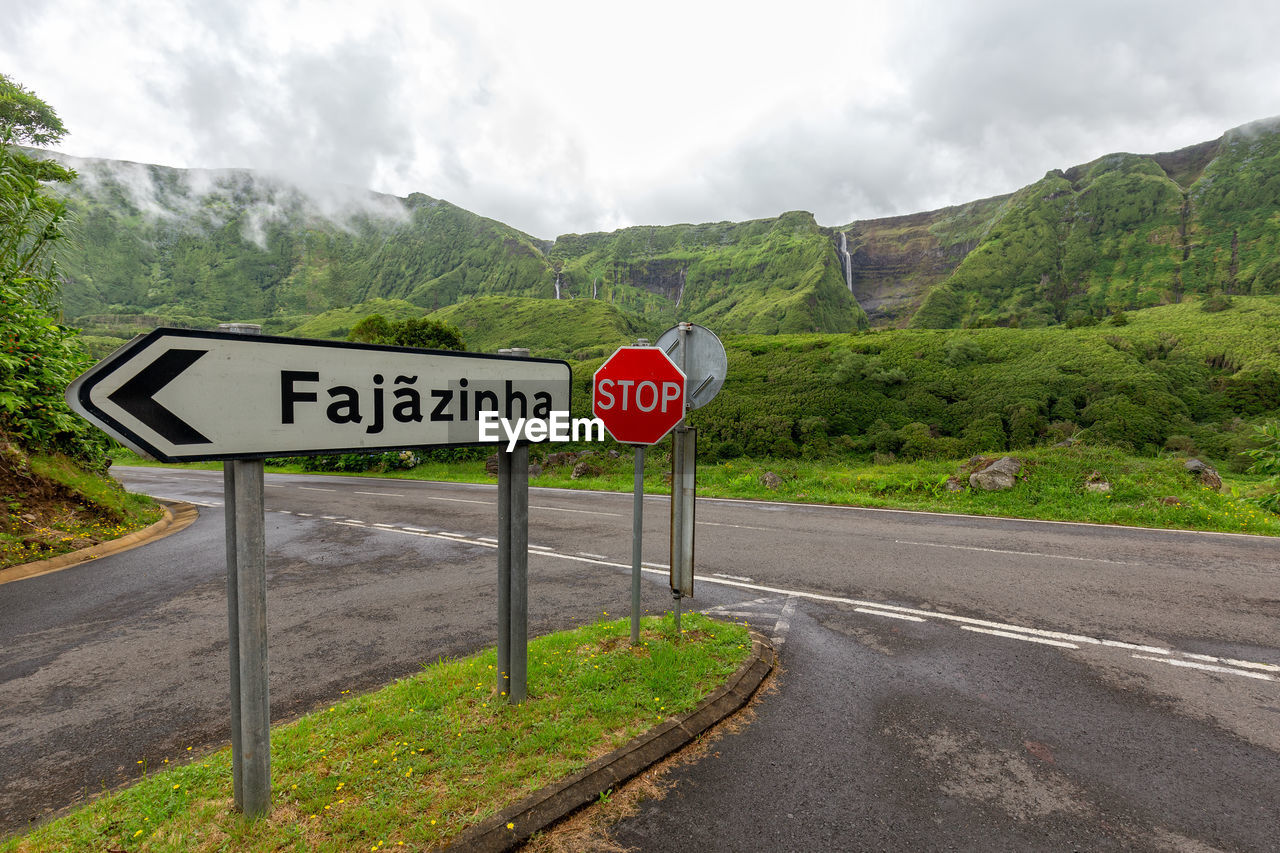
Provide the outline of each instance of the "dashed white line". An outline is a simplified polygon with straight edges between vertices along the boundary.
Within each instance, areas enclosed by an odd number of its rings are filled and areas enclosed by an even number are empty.
[[[399,497],[405,497],[405,494],[392,493],[372,492],[356,491],[352,493],[359,495],[376,496]]]
[[[1058,554],[997,549],[973,546],[966,546],[938,543],[933,543],[903,540],[895,540],[895,544],[952,549],[1007,555],[1021,556],[1104,563],[1118,565],[1132,565],[1128,562],[1100,558],[1082,557]]]
[[[306,490],[324,492],[334,492],[338,491],[337,489],[321,488],[317,487],[313,487],[297,486],[301,490]]]
[[[618,517],[622,517],[623,514],[610,512],[584,510],[535,505],[530,505],[529,509],[535,509],[562,512]]]
[[[857,607],[854,611],[858,612],[897,619],[916,622],[923,622],[928,621],[923,618],[906,614],[897,613],[875,609],[861,607]]]
[[[1230,666],[1262,670],[1280,673],[1280,666],[1271,664],[1250,662],[1234,659],[1228,659],[1206,655],[1186,652],[1179,652],[1184,657],[1204,662],[1225,664]]]
[[[1260,672],[1255,672],[1223,666],[1168,658],[1160,658],[1142,655],[1131,655],[1135,659],[1154,661],[1185,668],[1190,668],[1218,673],[1229,674],[1268,681],[1276,681],[1273,676]]]
[[[1029,642],[1078,650],[1079,646],[1071,643],[1055,640],[1042,638],[1014,632],[982,628],[963,624],[960,629]]]
[[[696,521],[696,525],[720,526],[725,527],[763,531],[775,530],[777,528],[771,528],[737,524],[702,521]]]

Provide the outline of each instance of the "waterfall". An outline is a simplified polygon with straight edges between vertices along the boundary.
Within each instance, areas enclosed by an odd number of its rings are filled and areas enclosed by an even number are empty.
[[[598,299],[598,279],[593,277],[593,292],[592,299]]]
[[[853,277],[851,260],[851,256],[847,247],[847,236],[846,232],[840,231],[840,251],[842,259],[842,266],[847,287],[850,293],[853,294]]]
[[[559,273],[557,273],[555,281],[555,299],[560,301],[561,297],[561,277]]]
[[[680,272],[680,284],[676,302],[676,307],[679,308],[681,304],[685,285],[686,270],[682,269]]]

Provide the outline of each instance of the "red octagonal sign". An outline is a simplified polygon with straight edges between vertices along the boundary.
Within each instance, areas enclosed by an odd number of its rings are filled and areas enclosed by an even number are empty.
[[[631,444],[654,444],[661,440],[684,416],[686,376],[663,351],[655,347],[621,347],[596,371],[593,378],[592,411],[604,424],[609,433],[619,442]]]

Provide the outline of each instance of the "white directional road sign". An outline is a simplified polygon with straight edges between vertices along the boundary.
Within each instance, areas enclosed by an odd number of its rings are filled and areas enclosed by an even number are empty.
[[[158,329],[126,344],[73,382],[65,394],[72,408],[134,451],[168,462],[365,451],[480,443],[478,412],[495,411],[505,419],[548,419],[554,411],[569,411],[571,370],[564,361],[175,329]]]

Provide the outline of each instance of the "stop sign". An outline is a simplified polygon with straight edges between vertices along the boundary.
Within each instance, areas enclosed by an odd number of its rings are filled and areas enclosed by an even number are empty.
[[[685,391],[685,375],[663,351],[655,347],[621,347],[596,371],[593,378],[592,411],[604,424],[609,433],[619,442],[631,444],[655,444],[681,421],[684,415]]]

